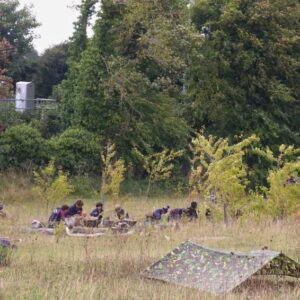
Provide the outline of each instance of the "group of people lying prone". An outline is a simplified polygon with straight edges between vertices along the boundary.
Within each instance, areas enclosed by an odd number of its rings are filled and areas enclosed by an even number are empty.
[[[89,214],[83,213],[83,206],[84,204],[82,200],[78,200],[70,206],[64,205],[55,209],[51,214],[48,221],[48,227],[52,228],[59,224],[60,222],[72,217],[77,216],[88,219],[88,218],[92,218],[96,227],[103,221],[104,206],[102,202],[98,202],[93,210]],[[168,206],[156,209],[150,214],[146,214],[146,222],[156,222],[162,220],[163,216],[167,214],[167,220],[170,221],[175,220],[179,220],[185,218],[190,221],[196,220],[198,218],[197,207],[197,201],[192,201],[189,207],[185,208],[175,208],[170,210],[170,207]],[[115,218],[120,222],[129,219],[129,215],[125,211],[118,203],[114,208]]]

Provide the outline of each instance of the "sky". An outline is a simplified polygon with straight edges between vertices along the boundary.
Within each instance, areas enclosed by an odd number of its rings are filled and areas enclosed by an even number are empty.
[[[81,3],[81,0],[19,0],[21,6],[33,4],[33,8],[31,10],[36,17],[38,22],[41,23],[41,26],[35,30],[35,34],[39,37],[34,40],[34,45],[36,50],[41,54],[46,49],[54,45],[58,44],[67,40],[72,35],[73,31],[73,22],[77,20],[78,14],[77,10],[70,8],[73,6]]]

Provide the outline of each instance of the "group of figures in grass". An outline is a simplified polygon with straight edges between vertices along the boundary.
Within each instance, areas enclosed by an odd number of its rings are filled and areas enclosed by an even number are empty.
[[[78,200],[70,206],[64,204],[60,207],[56,208],[51,214],[48,221],[48,228],[53,228],[62,222],[69,226],[72,222],[69,221],[75,219],[78,221],[82,221],[82,224],[87,227],[94,227],[118,225],[119,227],[124,229],[128,226],[132,226],[137,223],[134,219],[130,218],[128,212],[118,204],[115,205],[114,210],[115,215],[113,219],[109,217],[105,218],[103,217],[104,211],[104,206],[102,202],[98,202],[93,210],[88,214],[83,211],[84,204],[82,200]],[[178,208],[170,209],[169,205],[156,209],[151,213],[145,215],[145,223],[158,223],[164,219],[171,221],[177,221],[183,219],[190,221],[195,221],[198,217],[197,206],[198,208],[197,201],[192,201],[189,207],[183,208]]]

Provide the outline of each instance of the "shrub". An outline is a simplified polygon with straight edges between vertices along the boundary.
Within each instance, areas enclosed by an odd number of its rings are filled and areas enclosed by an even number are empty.
[[[183,155],[183,151],[176,151],[165,149],[162,151],[147,155],[142,154],[139,150],[135,148],[134,151],[138,159],[142,162],[143,166],[149,177],[148,181],[147,194],[147,198],[149,195],[152,182],[159,182],[164,180],[170,178],[171,175],[174,168],[174,164],[173,163],[176,158]]]
[[[41,165],[47,161],[49,155],[47,148],[46,140],[44,140],[38,130],[33,128],[28,125],[18,125],[7,129],[0,137],[0,167],[3,169],[18,169],[28,171],[34,166]]]
[[[66,130],[58,137],[52,139],[52,143],[54,152],[54,160],[56,165],[69,173],[78,175],[88,173],[94,173],[99,172],[101,164],[101,153],[100,138],[96,136],[92,133],[84,129],[78,128],[72,128]]]
[[[259,139],[254,135],[249,137],[234,145],[230,145],[227,139],[213,137],[213,136],[206,137],[201,132],[192,140],[191,149],[192,153],[191,166],[192,166],[189,178],[189,182],[192,192],[202,194],[213,202],[222,204],[224,209],[224,220],[227,224],[228,218],[227,213],[234,217],[236,211],[241,209],[244,204],[241,199],[246,199],[247,173],[248,169],[243,159],[245,153],[244,149]]]
[[[269,212],[274,218],[278,219],[282,219],[287,217],[297,212],[300,208],[300,184],[299,180],[300,166],[300,156],[299,158],[300,149],[292,146],[281,145],[279,149],[279,155],[277,159],[277,168],[269,171],[268,181],[270,186],[269,190],[267,193],[268,198],[267,207]]]
[[[60,170],[56,172],[53,161],[50,161],[48,165],[44,168],[38,171],[34,171],[33,176],[34,174],[35,184],[34,189],[33,189],[46,205],[47,210],[50,204],[54,206],[55,204],[62,203],[66,198],[69,194],[73,192],[73,186],[69,182],[68,176]]]
[[[116,157],[115,144],[108,144],[105,148],[102,154],[102,158],[104,166],[102,175],[101,190],[101,198],[107,195],[111,195],[112,199],[115,204],[118,199],[120,194],[120,188],[121,184],[124,180],[124,173],[126,172],[126,168],[124,162],[124,160],[120,159],[117,160]]]
[[[39,110],[39,114],[34,116],[30,121],[31,126],[38,129],[41,133],[44,138],[49,139],[52,137],[61,133],[61,116],[59,113],[58,109],[53,109],[56,107],[52,107],[52,109],[48,109],[48,107],[44,108],[46,109],[41,109]]]

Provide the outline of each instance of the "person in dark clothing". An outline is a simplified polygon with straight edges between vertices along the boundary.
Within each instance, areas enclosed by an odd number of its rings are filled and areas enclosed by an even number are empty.
[[[195,201],[191,202],[191,203],[190,207],[186,208],[187,209],[183,209],[183,213],[190,221],[194,220],[198,218],[197,207],[197,203],[198,202]]]
[[[174,220],[178,220],[181,219],[183,213],[183,209],[179,208],[174,208],[176,209],[172,209],[170,212],[168,217],[168,221]]]
[[[212,212],[210,208],[207,208],[205,212],[205,216],[207,221],[212,221],[213,219]]]
[[[296,184],[296,178],[294,176],[290,176],[290,178],[286,181],[291,185]]]
[[[91,217],[97,218],[97,220],[90,221],[93,226],[90,227],[97,227],[101,222],[103,217],[102,212],[103,214],[103,204],[102,202],[98,202],[96,205],[96,208],[93,209],[90,214]]]
[[[83,206],[84,205],[82,200],[77,200],[68,210],[66,214],[67,217],[70,217],[76,215],[80,215],[82,214]]]
[[[130,218],[129,217],[128,213],[125,213],[125,210],[122,208],[121,207],[118,203],[116,206],[115,204],[115,208],[116,216],[119,220],[122,220],[126,218]]]
[[[99,202],[96,204],[96,208],[95,208],[91,211],[90,216],[95,217],[102,218],[103,208],[103,203],[101,202]]]
[[[54,210],[51,214],[48,221],[48,227],[51,228],[55,227],[57,225],[62,221],[60,220],[64,220],[66,216],[67,210],[68,212],[69,206],[67,205],[62,205],[62,206],[55,209]]]
[[[169,206],[168,206],[158,209],[155,210],[152,215],[152,219],[155,220],[161,220],[163,214],[167,214],[169,209]]]

